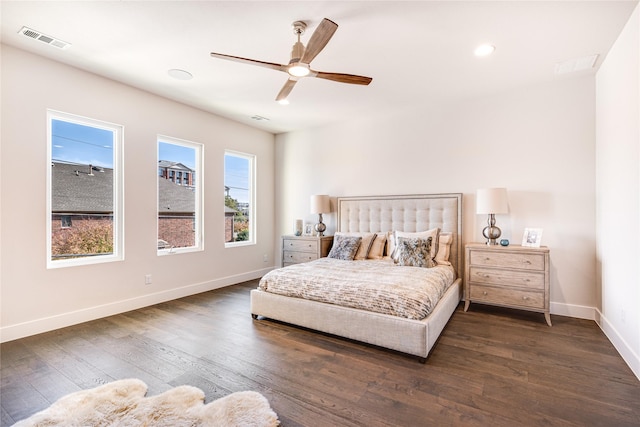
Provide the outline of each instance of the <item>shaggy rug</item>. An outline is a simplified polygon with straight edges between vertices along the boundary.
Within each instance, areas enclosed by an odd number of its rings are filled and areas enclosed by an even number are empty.
[[[266,398],[257,392],[250,391],[236,392],[204,405],[205,394],[198,388],[186,385],[177,387],[155,396],[146,397],[147,385],[139,379],[125,379],[106,384],[92,389],[79,391],[62,397],[48,408],[14,425],[19,427],[32,426],[57,426],[84,427],[109,426],[113,427],[146,426],[188,427],[203,426],[241,426],[270,427],[279,425],[277,415],[271,408]]]

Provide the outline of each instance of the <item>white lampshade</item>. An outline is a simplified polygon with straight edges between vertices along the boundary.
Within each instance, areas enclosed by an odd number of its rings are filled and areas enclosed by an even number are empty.
[[[311,195],[311,207],[310,214],[315,214],[330,213],[330,199],[328,195]]]
[[[486,188],[477,190],[476,209],[477,214],[504,214],[508,213],[508,201],[506,188]]]

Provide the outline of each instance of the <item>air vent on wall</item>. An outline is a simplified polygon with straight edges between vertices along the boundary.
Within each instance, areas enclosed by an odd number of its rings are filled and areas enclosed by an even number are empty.
[[[56,47],[60,49],[65,49],[71,45],[68,43],[50,36],[44,34],[35,30],[31,29],[27,27],[22,27],[19,33],[29,38],[40,41],[52,46]]]

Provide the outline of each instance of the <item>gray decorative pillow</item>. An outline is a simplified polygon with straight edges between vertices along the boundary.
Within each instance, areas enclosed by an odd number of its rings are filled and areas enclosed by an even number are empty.
[[[430,257],[431,251],[432,237],[424,238],[417,238],[397,237],[397,251],[398,255],[397,264],[401,266],[409,266],[430,268],[436,265],[435,261]]]
[[[356,254],[362,240],[362,237],[357,236],[347,236],[342,235],[338,236],[335,236],[334,240],[333,245],[327,257],[338,259],[345,260],[353,260]]]

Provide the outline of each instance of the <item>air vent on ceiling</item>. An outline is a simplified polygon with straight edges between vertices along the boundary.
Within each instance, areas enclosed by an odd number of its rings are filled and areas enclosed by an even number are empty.
[[[65,49],[71,45],[68,43],[50,36],[44,34],[35,30],[31,29],[27,27],[22,27],[19,33],[29,38],[40,41],[52,46],[56,47],[60,49]]]
[[[599,55],[597,54],[588,56],[569,60],[555,64],[555,74],[563,74],[575,72],[584,70],[591,69],[595,66],[596,61]]]

